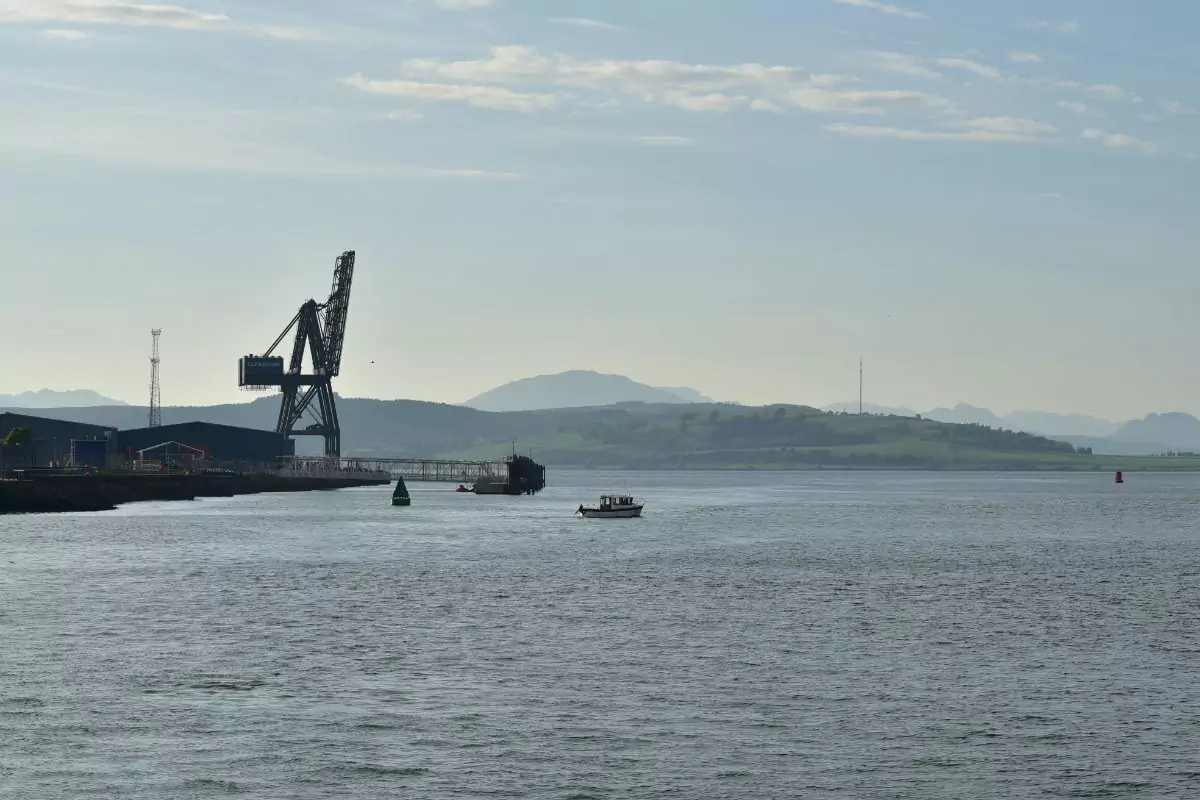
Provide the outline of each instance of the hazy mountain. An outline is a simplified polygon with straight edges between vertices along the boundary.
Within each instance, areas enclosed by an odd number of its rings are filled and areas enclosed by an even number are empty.
[[[687,403],[715,403],[713,399],[702,394],[694,389],[686,387],[658,387],[663,391],[668,392],[677,396]]]
[[[863,413],[889,416],[910,417],[916,417],[918,413],[908,408],[883,406],[867,403],[862,403]],[[822,410],[838,413],[846,413],[857,414],[859,410],[858,400],[849,402],[837,403],[825,406]]]
[[[500,412],[607,406],[627,402],[662,403],[675,404],[708,401],[695,390],[685,388],[663,389],[636,382],[625,376],[603,374],[592,371],[569,371],[562,373],[521,379],[483,393],[465,402],[465,406],[484,411]]]
[[[958,424],[977,424],[995,428],[1008,428],[1003,420],[988,409],[976,407],[961,402],[952,409],[944,408],[939,408],[929,411],[923,417],[940,422]]]
[[[89,407],[98,406],[125,406],[124,402],[103,396],[93,391],[84,389],[59,391],[48,389],[42,389],[37,391],[28,391],[17,394],[0,394],[0,407],[36,409]]]
[[[1176,449],[1163,444],[1139,442],[1125,442],[1116,440],[1110,437],[1074,436],[1070,435],[1062,436],[1056,435],[1049,438],[1059,441],[1064,441],[1078,448],[1087,448],[1097,455],[1146,456],[1159,455]]]
[[[1200,451],[1200,419],[1185,413],[1175,412],[1173,413],[1151,414],[1143,419],[1128,422],[1110,437],[1114,442],[1134,443],[1139,442],[1158,442],[1163,444],[1166,449],[1173,450]]]
[[[1019,410],[1000,417],[990,410],[965,404],[960,404],[951,409],[941,408],[930,411],[924,417],[938,421],[961,424],[976,424],[1043,435],[1086,437],[1105,437],[1113,434],[1122,426],[1118,423],[1086,415]]]
[[[1098,418],[1088,415],[1030,411],[1015,411],[1003,417],[1006,428],[1041,434],[1066,435],[1092,437],[1107,437],[1117,432],[1122,427],[1120,423]]]

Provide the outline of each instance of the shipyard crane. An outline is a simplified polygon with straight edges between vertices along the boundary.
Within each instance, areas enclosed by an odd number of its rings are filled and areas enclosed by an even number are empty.
[[[329,298],[323,304],[311,299],[306,302],[263,356],[245,356],[239,363],[239,386],[252,390],[271,390],[278,387],[283,395],[276,431],[284,437],[303,435],[324,437],[324,457],[341,458],[340,428],[331,381],[340,371],[356,252],[349,250],[336,259],[332,289]],[[295,333],[290,360],[285,371],[283,357],[273,355],[293,329]],[[313,374],[303,374],[306,348],[310,358]],[[307,411],[313,421],[308,426],[298,427]]]

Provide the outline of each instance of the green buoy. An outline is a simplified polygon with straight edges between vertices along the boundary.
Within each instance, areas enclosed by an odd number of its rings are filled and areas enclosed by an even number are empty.
[[[396,486],[392,498],[392,506],[411,506],[411,498],[404,482],[399,476],[396,480]]]

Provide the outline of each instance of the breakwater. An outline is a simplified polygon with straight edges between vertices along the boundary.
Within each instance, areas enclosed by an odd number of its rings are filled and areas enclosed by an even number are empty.
[[[278,492],[304,492],[384,485],[390,481],[374,478],[328,478],[282,477],[264,474],[120,474],[39,476],[33,479],[0,481],[0,513],[50,513],[108,511],[130,502],[193,500],[204,497],[223,497]]]

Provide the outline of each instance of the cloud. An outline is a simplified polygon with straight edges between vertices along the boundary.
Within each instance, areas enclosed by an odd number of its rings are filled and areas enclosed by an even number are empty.
[[[1041,63],[1044,59],[1040,54],[1029,52],[1011,52],[1006,55],[1011,63]]]
[[[82,40],[93,37],[90,32],[74,29],[49,29],[42,31],[42,38],[66,40]]]
[[[658,147],[686,147],[695,145],[694,140],[685,137],[677,136],[641,136],[633,138],[636,143],[643,146]]]
[[[968,128],[996,133],[1030,136],[1050,135],[1057,133],[1057,129],[1051,125],[1026,119],[1009,117],[980,117],[957,124]]]
[[[1061,108],[1080,115],[1088,115],[1093,113],[1091,108],[1085,103],[1078,101],[1058,101],[1057,105]]]
[[[920,92],[895,90],[831,92],[814,88],[797,88],[783,98],[795,107],[814,112],[839,112],[868,115],[883,115],[908,111],[932,111],[949,113],[955,110],[953,103],[945,98]]]
[[[170,4],[130,2],[126,0],[0,0],[0,24],[36,24],[57,23],[80,24],[236,33],[289,40],[297,40],[318,38],[316,32],[303,29],[241,23],[222,13],[207,12]]]
[[[615,31],[623,30],[619,26],[597,20],[585,18],[552,18],[550,21],[554,23],[596,29]]]
[[[1159,151],[1159,144],[1124,134],[1106,132],[1098,129],[1087,129],[1081,133],[1081,139],[1097,142],[1106,148],[1121,149],[1136,149],[1148,155],[1156,155]]]
[[[1081,29],[1080,24],[1076,21],[1070,21],[1059,23],[1052,22],[1044,20],[1034,22],[1026,23],[1024,27],[1036,30],[1049,30],[1071,35],[1079,33]]]
[[[918,129],[838,123],[825,126],[825,130],[836,134],[858,138],[884,138],[914,141],[934,141],[996,143],[1033,143],[1047,141],[1041,135],[1056,133],[1055,127],[1033,121],[1006,117],[985,117],[954,124],[962,130],[940,130]]]
[[[460,10],[473,10],[488,7],[494,5],[494,0],[436,0],[436,4],[438,8],[445,10],[459,11]]]
[[[1200,109],[1193,108],[1186,106],[1182,103],[1177,101],[1162,101],[1161,106],[1166,113],[1172,116],[1200,116]]]
[[[613,95],[626,95],[648,103],[671,106],[691,111],[725,113],[736,110],[776,110],[789,107],[808,111],[880,115],[903,111],[952,112],[954,104],[944,98],[920,92],[895,90],[853,91],[836,89],[837,84],[849,79],[807,73],[792,67],[747,63],[731,65],[694,64],[660,60],[582,60],[562,55],[548,56],[525,46],[492,47],[487,58],[464,61],[447,61],[439,59],[410,59],[400,65],[404,79],[393,81],[372,81],[357,75],[346,82],[364,90],[412,93],[418,91],[414,86],[438,85],[440,89],[419,89],[428,98],[437,93],[449,94],[450,87],[471,88],[478,97],[487,86],[538,87],[539,94],[518,94],[518,97],[536,97],[536,108],[552,107],[557,96],[546,91],[556,89],[586,90]]]
[[[997,80],[1002,77],[1001,71],[994,67],[966,59],[960,58],[940,58],[935,62],[940,66],[945,68],[966,70],[986,79],[993,80]]]
[[[922,58],[908,54],[885,51],[870,51],[863,54],[869,66],[885,71],[930,80],[939,80],[944,79],[944,75],[926,66]]]
[[[1097,84],[1087,88],[1087,93],[1091,95],[1105,100],[1118,101],[1126,99],[1129,95],[1125,90],[1118,86],[1110,84]]]
[[[890,3],[880,2],[876,0],[834,0],[834,2],[843,5],[872,9],[883,13],[915,19],[925,18],[924,14],[906,9]]]
[[[343,80],[346,85],[371,94],[404,96],[425,100],[464,103],[479,108],[530,113],[551,108],[556,105],[557,99],[554,95],[516,92],[502,87],[452,84],[424,83],[406,80],[372,80],[358,74]]]
[[[930,80],[943,80],[945,75],[926,65],[931,62],[943,68],[965,70],[987,79],[997,80],[1002,77],[1001,71],[994,67],[967,59],[955,57],[940,58],[931,60],[909,54],[885,51],[869,51],[863,54],[868,66],[885,71]]]

